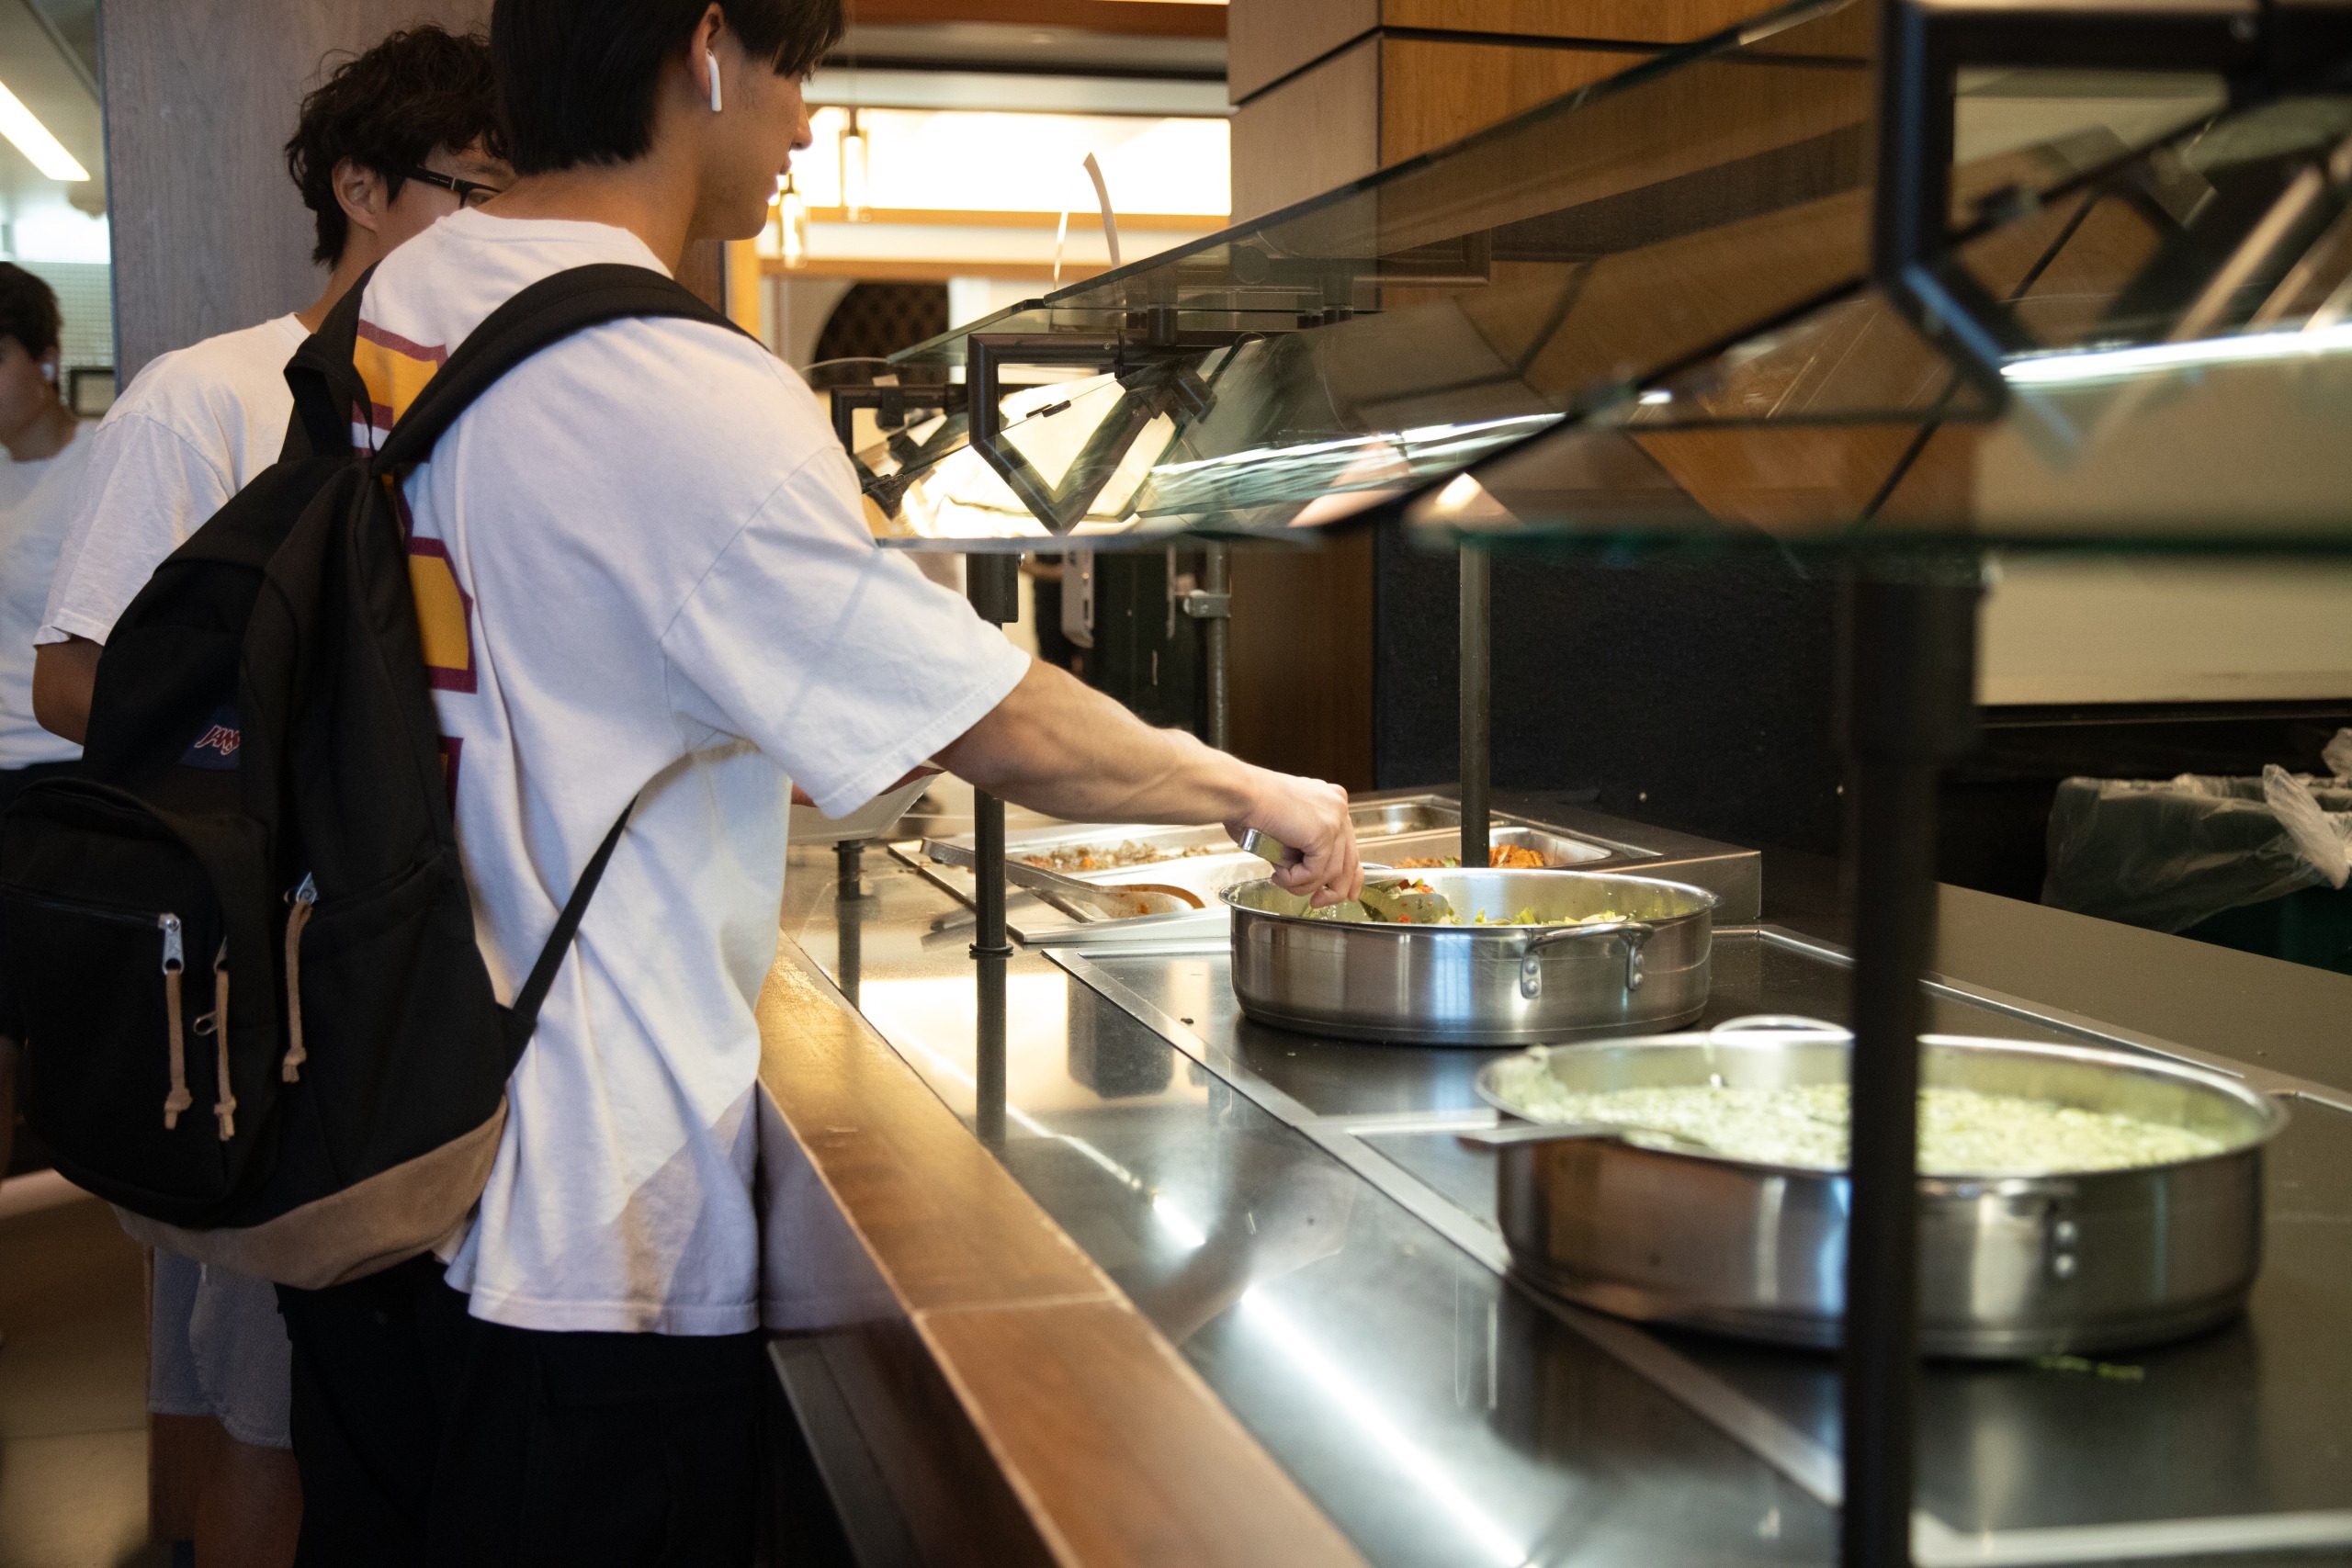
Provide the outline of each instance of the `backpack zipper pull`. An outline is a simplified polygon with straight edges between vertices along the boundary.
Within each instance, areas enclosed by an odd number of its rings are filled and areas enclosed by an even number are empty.
[[[185,965],[182,924],[177,916],[166,913],[157,917],[163,941],[162,970],[164,979],[168,1028],[170,1089],[164,1105],[164,1118],[166,1130],[175,1129],[180,1113],[192,1106],[192,1097],[187,1086],[181,998],[181,975]]]
[[[288,1045],[281,1066],[281,1079],[287,1083],[300,1081],[300,1068],[308,1057],[304,1043],[300,981],[300,939],[311,916],[319,897],[313,875],[308,873],[290,897],[293,908],[287,923],[285,943],[285,964]]]
[[[219,1122],[220,1142],[230,1141],[235,1134],[233,1116],[237,1102],[232,1088],[229,1035],[229,996],[228,945],[224,937],[213,965],[216,1001],[214,1032],[217,1051],[218,1093],[214,1113]]]

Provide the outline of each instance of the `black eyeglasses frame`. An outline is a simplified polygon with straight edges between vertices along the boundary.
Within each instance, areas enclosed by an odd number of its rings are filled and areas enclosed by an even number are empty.
[[[505,187],[464,179],[419,166],[404,170],[402,177],[420,181],[449,191],[458,196],[462,206],[469,209],[476,208],[503,193]]]

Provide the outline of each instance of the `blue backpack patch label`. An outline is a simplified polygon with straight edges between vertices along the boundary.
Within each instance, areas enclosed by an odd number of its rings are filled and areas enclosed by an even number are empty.
[[[181,765],[210,771],[227,771],[236,769],[241,743],[241,716],[233,705],[225,705],[217,711],[202,732],[180,760]]]

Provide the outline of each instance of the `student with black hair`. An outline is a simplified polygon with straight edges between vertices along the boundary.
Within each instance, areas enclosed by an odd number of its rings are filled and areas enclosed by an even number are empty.
[[[760,1236],[752,1202],[758,992],[775,947],[789,793],[797,781],[828,812],[855,807],[933,755],[978,785],[1064,818],[1256,826],[1305,852],[1278,879],[1329,904],[1362,882],[1343,790],[1267,772],[1141,721],[1060,671],[1037,663],[867,533],[848,460],[805,383],[752,340],[715,324],[673,319],[617,321],[562,340],[512,371],[463,413],[403,487],[407,546],[479,944],[503,996],[546,942],[566,895],[626,803],[638,804],[514,1075],[495,1166],[473,1217],[438,1252],[345,1287],[279,1292],[296,1347],[307,1562],[747,1565],[752,1552],[760,1391]],[[591,263],[675,271],[690,241],[753,236],[793,152],[809,141],[801,82],[842,28],[839,0],[495,0],[492,40],[516,185],[481,210],[457,213],[384,262],[366,289],[358,354],[380,438],[455,349],[503,303],[542,278]]]
[[[46,281],[13,264],[0,263],[0,444],[8,459],[0,465],[0,808],[30,782],[70,772],[81,754],[79,746],[41,730],[32,712],[33,641],[77,484],[92,447],[83,426],[60,398],[62,316],[56,297]],[[18,1047],[0,1020],[0,1176],[5,1176],[13,1151]]]
[[[34,778],[70,768],[81,754],[78,744],[42,730],[32,711],[33,648],[51,576],[93,444],[60,393],[62,314],[55,294],[43,279],[13,264],[0,263],[0,444],[9,459],[0,466],[0,807]],[[0,1169],[5,1168],[6,1127],[0,1124]]]
[[[46,572],[33,702],[46,728],[78,742],[85,728],[98,655],[117,619],[160,562],[279,454],[292,419],[285,362],[369,266],[442,218],[492,196],[510,177],[500,153],[491,60],[485,39],[423,27],[396,34],[336,67],[305,100],[286,152],[288,168],[316,223],[315,260],[330,269],[323,290],[310,308],[158,356],[137,376],[90,438],[88,463],[53,582]],[[265,1568],[292,1561],[303,1502],[290,1452],[291,1358],[284,1328],[267,1282],[158,1252],[153,1301],[150,1408],[159,1414],[214,1419],[224,1435],[198,1487],[197,1561]]]

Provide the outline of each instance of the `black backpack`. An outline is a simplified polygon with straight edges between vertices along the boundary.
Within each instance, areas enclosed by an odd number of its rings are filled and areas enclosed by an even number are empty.
[[[588,866],[511,1010],[498,1007],[476,942],[393,489],[467,407],[510,368],[570,333],[618,318],[678,317],[731,325],[676,282],[648,269],[605,264],[548,277],[503,305],[458,346],[373,456],[353,452],[352,418],[369,405],[353,357],[364,279],[288,366],[298,405],[286,452],[162,564],[114,627],[99,664],[81,775],[27,786],[0,820],[0,974],[13,1035],[25,1043],[28,1117],[68,1179],[114,1202],[138,1239],[254,1275],[313,1289],[368,1274],[429,1249],[462,1222],[485,1185],[505,1117],[504,1088],[628,815],[625,809]]]

